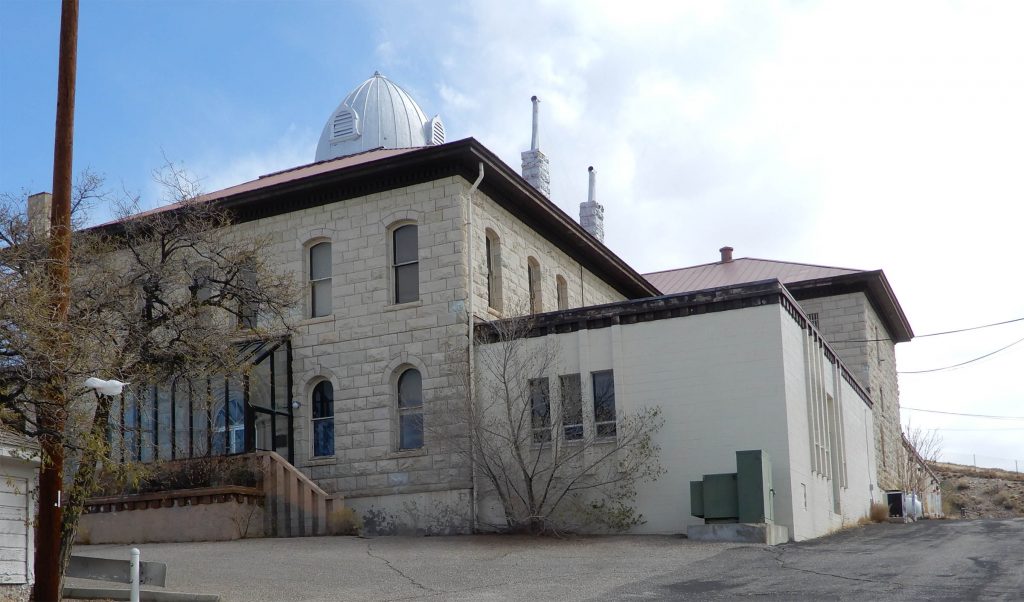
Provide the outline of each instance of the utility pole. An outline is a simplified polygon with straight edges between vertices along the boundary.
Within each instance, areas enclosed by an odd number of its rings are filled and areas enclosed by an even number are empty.
[[[63,0],[61,15],[57,100],[55,134],[50,241],[49,246],[49,271],[55,332],[66,333],[66,328],[60,328],[67,320],[70,301],[71,207],[74,109],[76,76],[79,0]],[[68,407],[66,375],[59,371],[64,362],[58,361],[55,373],[51,374],[44,392],[47,403],[41,406],[39,418],[43,433],[40,438],[44,462],[40,470],[38,499],[39,505],[38,528],[35,541],[35,580],[33,599],[39,602],[61,600],[62,573],[60,548],[63,517],[62,502],[64,452],[63,439]],[[63,353],[67,347],[61,339],[54,342],[53,353]]]

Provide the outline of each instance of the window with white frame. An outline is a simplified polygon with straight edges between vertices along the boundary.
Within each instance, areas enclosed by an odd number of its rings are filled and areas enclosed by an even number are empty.
[[[561,396],[561,412],[563,435],[566,441],[582,440],[584,436],[581,379],[580,374],[559,375],[559,381]]]
[[[314,387],[311,400],[312,412],[313,456],[317,457],[334,456],[334,420],[333,387],[329,381],[323,380]]]
[[[597,437],[616,437],[616,413],[613,370],[592,372],[592,379],[594,402],[594,414],[595,428]]]
[[[549,385],[547,378],[538,378],[529,380],[529,388],[531,412],[532,439],[534,443],[543,443],[551,440],[551,417],[550,408]]]
[[[399,304],[419,300],[418,245],[418,235],[417,226],[413,224],[407,224],[397,228],[392,232],[393,246],[392,250],[393,270],[394,303]]]
[[[332,312],[332,271],[331,242],[322,242],[309,247],[309,279],[310,301],[310,317],[315,317],[329,316]]]
[[[422,378],[421,374],[418,370],[410,368],[401,373],[397,382],[397,398],[399,437],[398,446],[399,450],[415,450],[423,447],[424,437]]]
[[[567,283],[564,277],[559,274],[556,279],[557,309],[562,310],[568,309],[568,302]]]

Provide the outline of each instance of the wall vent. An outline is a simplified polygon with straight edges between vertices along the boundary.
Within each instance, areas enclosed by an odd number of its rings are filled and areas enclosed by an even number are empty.
[[[354,111],[348,108],[344,108],[334,115],[332,123],[332,140],[343,140],[357,137],[358,133],[357,127],[358,127],[357,119]]]
[[[441,120],[437,115],[430,121],[430,145],[439,145],[445,143],[445,129]]]

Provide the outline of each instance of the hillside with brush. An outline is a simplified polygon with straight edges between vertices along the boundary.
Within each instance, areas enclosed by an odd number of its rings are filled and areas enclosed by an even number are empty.
[[[948,518],[957,518],[961,516],[961,509],[965,509],[967,518],[1009,518],[1024,517],[1024,474],[998,469],[984,468],[944,463],[929,463],[932,469],[940,479],[944,512]]]

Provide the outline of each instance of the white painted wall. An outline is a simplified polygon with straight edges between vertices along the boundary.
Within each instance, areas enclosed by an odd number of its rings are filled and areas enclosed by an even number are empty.
[[[705,474],[736,472],[735,451],[761,448],[769,453],[773,468],[776,523],[789,527],[791,536],[797,540],[819,536],[867,514],[874,476],[870,410],[842,378],[832,382],[830,364],[819,347],[808,347],[808,352],[819,354],[828,374],[827,387],[838,383],[845,432],[848,486],[840,489],[840,514],[832,513],[831,481],[811,473],[805,365],[804,331],[780,305],[776,304],[553,335],[535,340],[534,345],[557,344],[560,362],[550,376],[555,383],[558,374],[582,374],[585,421],[594,419],[589,373],[601,370],[614,369],[617,410],[620,416],[644,407],[661,406],[666,424],[656,437],[665,473],[658,481],[641,485],[636,505],[647,521],[635,533],[683,533],[690,524],[702,524],[703,520],[690,515],[689,482],[702,479]],[[804,505],[803,485],[807,490],[807,509]]]

